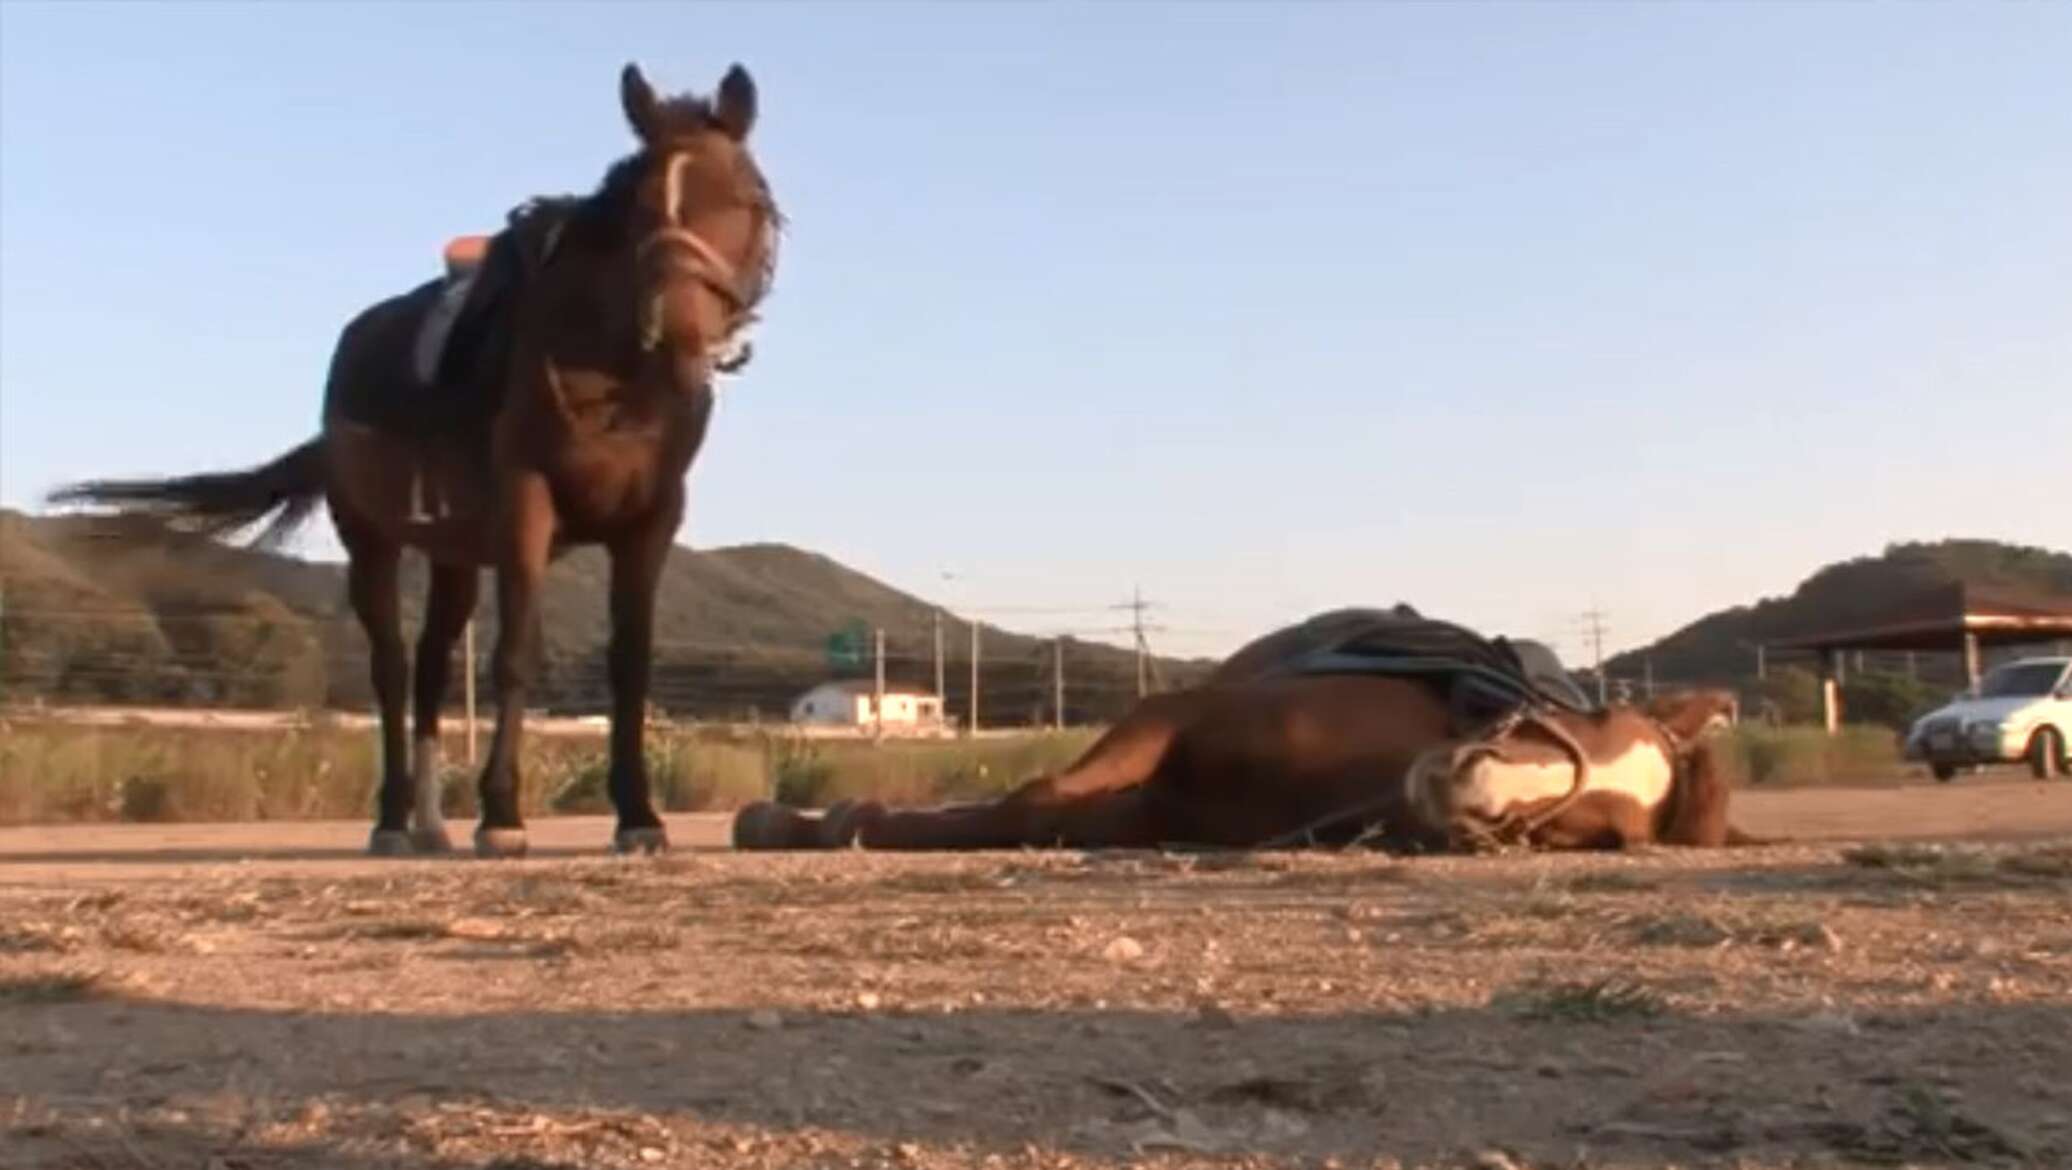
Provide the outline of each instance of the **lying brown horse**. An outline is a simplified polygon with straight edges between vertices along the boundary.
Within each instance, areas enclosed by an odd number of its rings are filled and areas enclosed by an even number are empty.
[[[685,509],[685,475],[708,429],[714,365],[768,289],[778,214],[746,143],[758,107],[754,82],[737,64],[709,98],[659,99],[634,65],[620,76],[620,101],[640,148],[611,167],[595,194],[529,205],[489,246],[480,279],[429,383],[416,351],[446,292],[438,280],[365,309],[344,328],[331,363],[320,434],[272,462],[249,471],[77,485],[52,495],[54,501],[112,505],[221,535],[270,519],[259,540],[277,542],[325,501],[349,558],[349,598],[366,632],[382,728],[382,779],[370,850],[382,854],[449,849],[439,809],[438,727],[453,647],[475,609],[480,566],[498,570],[499,634],[493,662],[498,724],[480,784],[479,854],[521,855],[527,845],[517,797],[517,759],[527,685],[538,667],[537,602],[548,562],[571,544],[603,544],[611,555],[609,672],[613,696],[608,788],[619,818],[613,844],[621,850],[666,848],[666,834],[651,804],[642,743],[656,583]],[[405,756],[406,655],[399,614],[398,565],[404,547],[421,549],[433,564],[424,624],[415,649],[415,768]]]
[[[1265,668],[1331,629],[1294,627],[1237,654],[1199,689],[1147,698],[1062,773],[1028,782],[997,802],[901,811],[872,802],[843,802],[819,818],[764,801],[739,812],[733,842],[744,849],[837,848],[917,849],[1187,847],[1265,848],[1367,841],[1403,850],[1436,850],[1508,843],[1553,849],[1618,848],[1646,843],[1715,846],[1751,841],[1728,825],[1729,786],[1709,736],[1732,714],[1732,694],[1700,691],[1661,700],[1648,710],[1619,706],[1587,713],[1534,703],[1467,739],[1457,735],[1454,711],[1435,689],[1419,679],[1358,674],[1279,675]]]

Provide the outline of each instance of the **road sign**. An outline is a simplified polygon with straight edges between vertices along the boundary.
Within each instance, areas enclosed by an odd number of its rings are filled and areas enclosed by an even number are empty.
[[[859,670],[867,663],[869,654],[870,628],[860,619],[852,619],[826,639],[826,656],[830,668],[837,671]]]

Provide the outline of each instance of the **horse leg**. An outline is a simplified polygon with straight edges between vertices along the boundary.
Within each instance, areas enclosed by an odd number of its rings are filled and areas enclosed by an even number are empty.
[[[481,818],[475,836],[476,853],[483,857],[518,857],[526,853],[527,841],[518,802],[519,756],[526,692],[536,673],[540,648],[538,601],[550,555],[556,520],[549,490],[542,476],[525,472],[505,487],[498,575],[499,632],[492,665],[498,712],[488,758],[479,783]]]
[[[410,853],[408,828],[412,797],[406,768],[404,725],[407,664],[401,625],[398,593],[399,545],[340,523],[339,531],[348,553],[348,595],[369,642],[371,680],[379,710],[382,751],[377,823],[369,839],[369,853],[390,857]]]
[[[666,830],[653,808],[644,748],[644,725],[651,675],[653,608],[658,580],[682,513],[681,497],[659,510],[647,525],[611,548],[610,610],[613,625],[608,652],[608,668],[614,697],[610,737],[609,790],[618,818],[613,844],[615,852],[657,852],[668,849]]]
[[[819,835],[825,845],[838,848],[852,843],[863,848],[906,851],[1035,848],[1149,848],[1162,838],[1150,813],[1152,802],[1147,788],[1133,785],[1104,791],[1063,794],[1050,778],[1030,782],[999,801],[908,810],[888,809],[875,802],[841,802],[827,810]]]
[[[415,825],[409,837],[419,852],[442,853],[451,849],[442,814],[440,716],[448,684],[453,649],[473,614],[479,590],[479,571],[474,567],[433,564],[425,616],[417,646],[414,667],[414,722],[411,764],[415,801]]]
[[[1027,782],[1001,800],[895,811],[874,801],[840,802],[818,819],[770,802],[755,803],[737,813],[733,837],[737,849],[840,848],[855,844],[871,849],[942,850],[1058,846],[1078,848],[1149,847],[1159,836],[1146,786],[1159,769],[1173,740],[1200,704],[1195,694],[1183,692],[1144,700],[1061,773]]]
[[[1764,843],[1734,828],[1728,820],[1732,787],[1725,770],[1721,747],[1714,741],[1696,743],[1687,750],[1683,772],[1670,798],[1658,837],[1663,844],[1708,848]]]

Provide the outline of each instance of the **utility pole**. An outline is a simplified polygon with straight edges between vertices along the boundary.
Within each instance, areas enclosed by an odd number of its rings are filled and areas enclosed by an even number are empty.
[[[970,681],[968,723],[968,734],[975,737],[979,731],[980,709],[980,627],[977,617],[970,618]]]
[[[1147,633],[1150,628],[1145,621],[1145,613],[1157,604],[1144,600],[1140,586],[1135,586],[1131,600],[1110,608],[1130,611],[1132,618],[1130,627],[1134,641],[1137,695],[1141,699],[1149,693],[1152,673],[1156,665],[1151,661]]]
[[[1766,645],[1759,642],[1756,646],[1756,676],[1759,682],[1767,680]]]
[[[1135,655],[1137,695],[1140,699],[1146,695],[1148,688],[1147,665],[1147,649],[1143,621],[1143,603],[1140,585],[1133,593],[1133,628],[1135,644]]]
[[[883,709],[885,686],[885,638],[883,628],[874,630],[874,696],[873,703],[874,739],[881,739],[883,735]]]
[[[1601,707],[1608,704],[1608,688],[1603,666],[1603,639],[1606,631],[1603,618],[1607,615],[1600,609],[1592,608],[1582,615],[1583,620],[1588,623],[1586,631],[1591,643],[1593,656],[1593,668],[1597,681],[1598,701]]]
[[[1143,620],[1145,607],[1140,586],[1136,586],[1133,591],[1131,606],[1133,617],[1132,629],[1134,635],[1137,695],[1141,700],[1148,692],[1147,664],[1148,652]]]
[[[1655,683],[1652,659],[1650,655],[1643,660],[1644,672],[1643,691],[1646,698],[1652,700],[1655,696]]]
[[[1060,634],[1054,641],[1054,729],[1062,731],[1065,725],[1064,656],[1064,637]]]
[[[944,701],[945,686],[944,642],[941,610],[937,608],[932,615],[934,650],[935,682],[935,694],[939,704]]]
[[[464,703],[466,730],[465,737],[466,759],[471,769],[477,764],[477,736],[476,675],[477,663],[474,619],[471,615],[464,629]]]

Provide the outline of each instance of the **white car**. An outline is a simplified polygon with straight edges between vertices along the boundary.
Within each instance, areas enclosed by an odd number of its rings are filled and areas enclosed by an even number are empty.
[[[1959,694],[1949,703],[1919,718],[1907,734],[1904,751],[1906,759],[1925,761],[1937,779],[1947,781],[1961,769],[1978,765],[2026,760],[2037,778],[2066,775],[2072,768],[2066,745],[2072,741],[2072,657],[2031,657],[2003,664],[1984,675],[1976,694]]]

